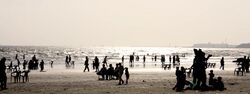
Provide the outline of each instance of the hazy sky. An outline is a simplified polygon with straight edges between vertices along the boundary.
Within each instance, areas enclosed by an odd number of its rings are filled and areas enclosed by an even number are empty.
[[[184,46],[191,45],[194,43],[205,43],[209,42],[218,43],[226,42],[236,44],[250,42],[250,0],[0,0],[0,44],[13,45],[34,45],[75,46]]]

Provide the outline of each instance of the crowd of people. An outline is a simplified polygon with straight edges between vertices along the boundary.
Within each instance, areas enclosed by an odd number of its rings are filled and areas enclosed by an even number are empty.
[[[185,85],[188,85],[188,88],[185,89],[199,90],[203,91],[212,90],[221,90],[221,91],[225,89],[222,81],[222,77],[218,77],[218,79],[215,79],[213,78],[214,76],[212,69],[209,74],[209,85],[206,84],[207,82],[206,72],[207,64],[208,59],[213,55],[207,55],[207,58],[204,52],[200,49],[194,49],[194,52],[195,56],[193,62],[193,66],[192,64],[191,69],[193,69],[193,81],[191,82],[186,80],[186,69],[183,67],[182,66],[180,71],[178,67],[177,66],[176,71],[177,83],[173,89],[173,90],[180,91],[186,90],[184,89]]]
[[[209,76],[209,83],[207,86],[207,76],[206,71],[207,65],[209,58],[213,55],[207,55],[200,49],[194,49],[194,53],[195,57],[194,56],[192,67],[191,65],[190,71],[192,68],[192,74],[193,80],[189,82],[186,78],[187,72],[186,73],[187,68],[181,67],[179,70],[179,67],[177,67],[173,66],[177,69],[175,73],[177,82],[175,86],[174,85],[173,90],[180,91],[187,90],[185,89],[196,90],[206,91],[209,90],[221,90],[219,91],[225,90],[224,83],[223,85],[222,77],[217,77],[217,79],[214,78],[213,70],[210,71]],[[100,64],[100,59],[96,56],[95,56],[92,63],[93,67],[93,69],[96,73],[97,75],[101,77],[99,80],[119,80],[118,84],[120,85],[125,84],[123,83],[128,84],[128,80],[130,76],[129,72],[127,67],[124,68],[124,62],[125,58],[126,57],[122,56],[122,61],[121,63],[117,63],[115,67],[114,68],[112,64],[108,64],[108,58],[106,55],[103,59],[101,68],[99,68]],[[36,55],[33,56],[29,62],[25,59],[25,54],[23,57],[23,61],[22,65],[23,70],[36,70],[40,68],[40,72],[44,71],[44,66],[45,62],[42,60],[39,61],[36,57]],[[6,67],[5,64],[6,58],[2,58],[0,62],[0,79],[1,89],[3,90],[8,88],[6,86],[7,78],[5,71]],[[249,72],[249,64],[250,60],[245,55],[245,57],[237,60],[237,62],[242,62],[240,63],[239,63],[244,71]],[[172,55],[169,56],[169,63],[175,65],[180,63],[180,57],[177,55],[170,56]],[[133,54],[129,56],[129,63],[132,67],[135,61],[139,61],[140,57]],[[90,61],[88,56],[86,56],[85,59],[84,64],[84,68],[83,72],[90,71],[89,64],[90,66]],[[71,55],[67,55],[65,61],[66,67],[69,67],[75,64],[73,60],[72,62]],[[13,66],[12,61],[10,64],[7,68],[19,67],[21,64],[17,54],[15,58],[17,62],[17,63],[18,64]],[[161,54],[160,58],[160,62],[164,65],[166,61],[166,56]],[[224,70],[225,61],[223,56],[220,61],[221,67],[220,65],[220,69]],[[146,61],[146,55],[143,55],[142,58],[144,65]],[[153,61],[157,61],[157,55],[155,55],[152,59]],[[126,77],[126,81],[122,80],[124,73]],[[53,61],[51,61],[50,66],[51,64],[51,69],[53,66]]]
[[[124,84],[124,80],[122,78],[123,75],[125,70],[126,81],[125,79],[125,84],[128,84],[129,74],[128,68],[127,67],[123,68],[125,67],[120,63],[118,63],[115,68],[111,65],[113,64],[109,64],[109,68],[106,67],[105,64],[103,64],[101,70],[97,72],[97,75],[101,75],[99,76],[103,77],[98,80],[119,80],[118,86],[119,85]]]

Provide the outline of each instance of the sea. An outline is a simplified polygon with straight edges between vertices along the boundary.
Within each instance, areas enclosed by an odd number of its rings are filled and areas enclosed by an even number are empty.
[[[195,48],[181,47],[93,47],[73,48],[69,47],[35,46],[0,46],[0,58],[5,57],[7,58],[6,65],[10,64],[11,60],[15,66],[18,63],[15,59],[17,53],[18,57],[22,63],[24,59],[23,57],[25,54],[25,60],[30,60],[34,54],[37,58],[37,59],[45,61],[45,70],[63,70],[67,69],[72,70],[84,70],[84,64],[85,58],[87,55],[90,59],[90,67],[96,55],[99,59],[101,63],[106,55],[108,57],[108,64],[113,64],[114,67],[116,63],[121,63],[121,57],[124,56],[125,58],[124,66],[129,68],[135,71],[146,71],[150,72],[157,71],[162,71],[161,63],[160,59],[163,54],[166,58],[166,64],[169,63],[169,56],[179,55],[180,59],[180,65],[187,68],[192,66],[194,56],[193,49]],[[250,48],[201,48],[207,55],[209,54],[214,55],[207,61],[211,63],[216,63],[216,67],[212,69],[218,70],[220,66],[220,60],[223,56],[225,59],[225,70],[233,70],[238,66],[233,61],[237,59],[237,58],[241,58],[245,56],[250,56]],[[65,58],[67,55],[71,55],[72,59],[76,64],[71,68],[65,67]],[[133,68],[129,66],[129,55],[133,54],[140,57],[140,61],[135,61]],[[145,54],[146,61],[144,65],[142,58]],[[157,62],[151,59],[156,55],[157,57]],[[49,65],[51,61],[54,61],[53,68]],[[176,69],[172,68],[171,70],[173,71]]]

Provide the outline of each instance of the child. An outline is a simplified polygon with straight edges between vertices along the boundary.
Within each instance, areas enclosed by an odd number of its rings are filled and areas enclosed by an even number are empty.
[[[224,83],[222,81],[222,77],[218,77],[218,81],[216,85],[218,86],[216,86],[217,88],[215,89],[222,91],[226,89],[224,86]]]
[[[214,75],[213,70],[210,70],[209,77],[209,85],[213,85],[213,79]]]
[[[129,74],[130,76],[127,66],[125,69],[126,80],[126,84],[128,84]]]

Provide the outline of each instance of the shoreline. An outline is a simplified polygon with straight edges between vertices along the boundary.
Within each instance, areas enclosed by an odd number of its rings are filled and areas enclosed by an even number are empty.
[[[84,72],[78,69],[66,69],[64,70],[49,70],[45,72],[40,72],[36,70],[31,71],[30,76],[30,82],[24,83],[13,83],[9,82],[10,80],[9,76],[11,75],[7,74],[8,78],[8,85],[7,83],[8,90],[0,91],[3,94],[43,94],[100,94],[104,94],[102,93],[111,94],[165,94],[180,93],[176,92],[172,89],[176,82],[176,77],[174,71],[147,72],[130,71],[131,74],[128,85],[118,85],[118,80],[110,80],[98,81],[96,73],[92,70],[89,72]],[[223,77],[223,81],[227,90],[223,91],[209,91],[203,92],[192,90],[183,91],[186,93],[206,93],[210,94],[219,93],[228,93],[243,94],[250,93],[250,87],[249,89],[250,79],[250,75],[248,74],[245,76],[234,76],[232,70],[224,70],[226,71],[214,70],[215,77],[219,76]],[[187,78],[190,82],[193,78]]]

